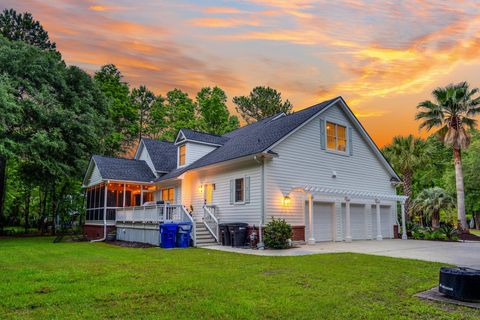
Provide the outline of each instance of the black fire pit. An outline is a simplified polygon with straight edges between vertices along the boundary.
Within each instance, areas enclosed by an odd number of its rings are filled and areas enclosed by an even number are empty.
[[[458,267],[456,268],[449,268],[443,267],[440,269],[439,292],[457,300],[468,301],[480,301],[480,270],[469,268]]]

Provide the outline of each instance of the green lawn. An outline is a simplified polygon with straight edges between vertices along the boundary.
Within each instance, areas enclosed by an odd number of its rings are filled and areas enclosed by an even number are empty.
[[[437,282],[439,264],[355,254],[331,254],[296,257],[262,257],[219,252],[202,249],[186,249],[166,250],[157,248],[141,249],[123,248],[101,243],[51,243],[52,238],[27,238],[11,240],[0,240],[0,319],[21,318],[49,319],[106,318],[115,319],[156,318],[237,318],[368,319],[472,319],[480,317],[480,312],[470,309],[427,302],[413,297],[414,293],[433,287]]]
[[[480,236],[480,230],[474,229],[469,229],[470,233],[474,234],[475,235]]]

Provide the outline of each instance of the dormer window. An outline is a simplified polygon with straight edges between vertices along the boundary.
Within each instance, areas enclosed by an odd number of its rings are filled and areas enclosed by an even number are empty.
[[[184,166],[186,163],[186,145],[181,145],[179,148],[179,166]]]

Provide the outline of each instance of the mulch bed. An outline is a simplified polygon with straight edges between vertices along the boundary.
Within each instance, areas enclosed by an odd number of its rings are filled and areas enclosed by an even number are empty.
[[[480,237],[476,235],[469,233],[463,233],[458,237],[462,240],[473,241],[480,241]]]
[[[156,246],[146,243],[131,242],[121,241],[116,240],[114,241],[105,241],[105,243],[113,245],[122,247],[137,248],[149,248],[156,247]]]

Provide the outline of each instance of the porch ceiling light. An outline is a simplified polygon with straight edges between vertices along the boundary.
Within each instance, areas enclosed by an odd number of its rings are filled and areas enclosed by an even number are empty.
[[[289,206],[291,202],[291,198],[288,196],[284,196],[282,199],[282,205],[285,206]]]

